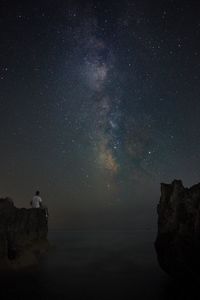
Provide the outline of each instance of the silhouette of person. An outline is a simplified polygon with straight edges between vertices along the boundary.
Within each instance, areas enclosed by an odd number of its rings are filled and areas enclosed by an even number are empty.
[[[33,208],[38,208],[42,207],[42,198],[40,196],[40,191],[36,191],[36,193],[31,202],[32,209]]]

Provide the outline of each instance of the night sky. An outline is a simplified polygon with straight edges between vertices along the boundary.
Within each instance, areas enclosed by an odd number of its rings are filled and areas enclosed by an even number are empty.
[[[200,6],[197,1],[150,1],[146,0],[92,1],[45,0],[13,1],[0,0],[0,167],[0,196],[12,196],[17,206],[27,207],[36,189],[40,189],[43,200],[50,210],[50,223],[52,227],[66,227],[71,229],[116,228],[135,228],[155,221],[154,216],[160,192],[160,182],[169,182],[176,178],[180,178],[186,186],[200,182]]]

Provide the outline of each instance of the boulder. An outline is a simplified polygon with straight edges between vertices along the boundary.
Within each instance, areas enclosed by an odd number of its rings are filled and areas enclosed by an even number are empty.
[[[155,243],[155,247],[157,254],[158,261],[162,269],[170,275],[178,277],[187,275],[197,278],[200,271],[200,183],[188,188],[184,187],[181,180],[175,180],[170,184],[161,183],[161,197],[157,208],[158,218],[158,231]]]
[[[9,198],[0,199],[0,270],[5,269],[16,269],[36,264],[43,253],[47,251],[48,247],[48,242],[47,238],[48,230],[48,222],[45,210],[41,208],[37,209],[33,208],[29,209],[21,208],[15,208],[13,201]]]

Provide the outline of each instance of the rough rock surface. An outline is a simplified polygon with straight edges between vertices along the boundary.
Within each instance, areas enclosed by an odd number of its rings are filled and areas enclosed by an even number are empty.
[[[48,229],[48,223],[44,209],[28,209],[22,208],[20,209],[15,207],[11,199],[5,198],[0,200],[0,269],[15,269],[32,265],[38,262],[39,257],[48,249],[48,243],[47,239]]]
[[[182,276],[186,275],[195,276],[195,278],[199,277],[200,271],[200,183],[195,185],[190,188],[185,188],[180,180],[175,180],[170,184],[161,183],[161,195],[157,210],[158,214],[158,232],[155,245],[158,261],[162,269],[169,274],[175,276]]]

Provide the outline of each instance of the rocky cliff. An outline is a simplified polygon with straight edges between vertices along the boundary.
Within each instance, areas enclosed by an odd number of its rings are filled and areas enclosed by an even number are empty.
[[[47,250],[48,246],[47,236],[48,232],[48,221],[46,215],[45,209],[28,209],[22,208],[20,209],[15,207],[11,199],[6,198],[4,199],[0,199],[0,269],[15,269],[32,265],[38,262],[39,257]]]
[[[180,276],[187,274],[188,275],[197,277],[200,272],[200,196],[200,184],[195,185],[190,188],[185,188],[180,180],[175,180],[170,184],[161,183],[161,194],[160,201],[157,208],[158,216],[158,231],[155,246],[159,263],[162,269],[171,275]]]

